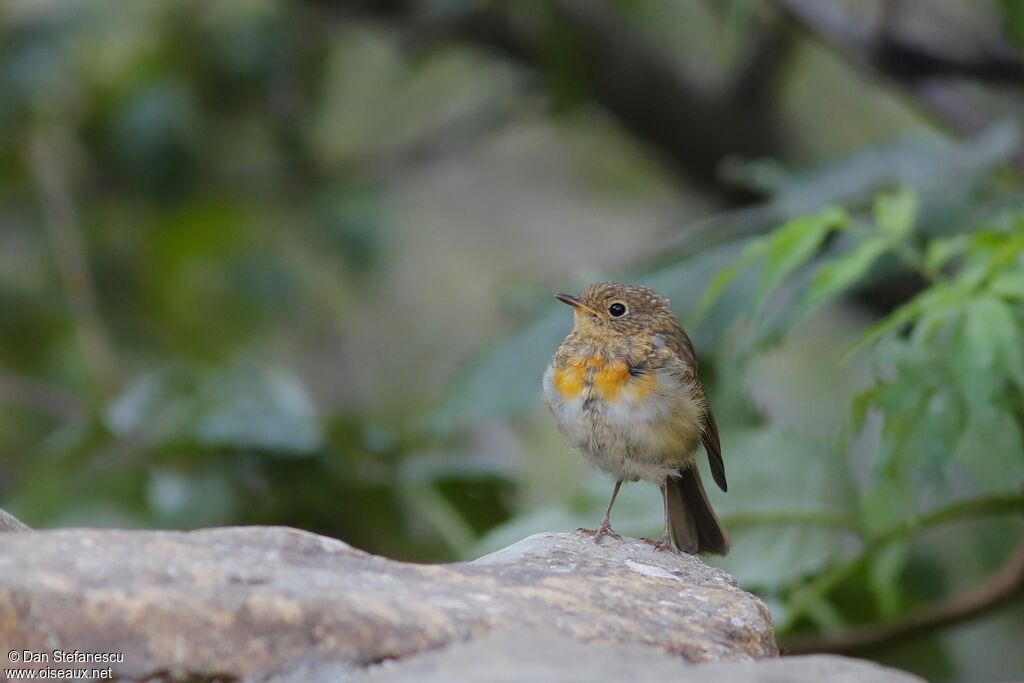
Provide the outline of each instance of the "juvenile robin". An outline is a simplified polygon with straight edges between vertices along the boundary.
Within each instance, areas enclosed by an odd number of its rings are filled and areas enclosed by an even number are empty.
[[[651,542],[659,549],[677,548],[683,552],[725,554],[729,551],[728,537],[709,504],[695,460],[697,448],[703,443],[716,484],[724,491],[728,490],[717,427],[704,389],[699,379],[693,345],[663,296],[644,287],[603,281],[586,287],[578,297],[563,293],[554,296],[573,308],[574,327],[556,351],[543,377],[543,394],[560,430],[582,457],[616,479],[612,497],[597,530],[582,530],[599,542],[603,536],[622,537],[611,529],[610,514],[623,481],[647,480],[660,486],[664,498],[665,528],[662,538]]]

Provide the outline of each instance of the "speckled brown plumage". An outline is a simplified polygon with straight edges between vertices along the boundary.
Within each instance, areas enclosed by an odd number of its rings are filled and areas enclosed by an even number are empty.
[[[669,542],[687,552],[728,552],[728,540],[710,506],[693,459],[700,443],[704,444],[715,480],[723,491],[727,486],[717,426],[700,379],[692,343],[671,310],[668,299],[645,287],[600,281],[585,288],[579,297],[556,295],[574,308],[574,328],[558,348],[544,376],[544,397],[560,429],[572,445],[586,460],[613,476],[617,483],[607,512],[595,534],[595,539],[614,534],[608,516],[622,481],[647,480],[661,485],[666,505],[666,533],[658,544],[665,548]]]

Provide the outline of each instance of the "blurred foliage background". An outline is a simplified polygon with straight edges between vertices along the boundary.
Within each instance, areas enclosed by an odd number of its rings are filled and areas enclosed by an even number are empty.
[[[1024,445],[1024,145],[1024,4],[1018,1],[658,0],[307,0],[120,1],[112,0],[5,0],[0,3],[0,504],[33,526],[194,527],[230,524],[289,524],[338,537],[372,552],[425,562],[471,558],[531,533],[596,524],[611,484],[570,454],[539,401],[539,376],[571,318],[549,295],[607,277],[645,283],[669,295],[695,341],[722,431],[731,492],[711,495],[733,537],[734,552],[718,562],[770,603],[784,649],[853,653],[911,669],[933,680],[1015,680],[1024,675]],[[658,534],[662,504],[653,486],[627,486],[616,508],[616,528],[633,535]]]

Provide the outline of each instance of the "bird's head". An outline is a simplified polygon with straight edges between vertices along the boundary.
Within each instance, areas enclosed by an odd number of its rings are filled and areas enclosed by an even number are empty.
[[[554,298],[574,308],[574,330],[588,336],[612,338],[634,335],[642,331],[658,328],[675,320],[667,298],[646,287],[609,282],[600,282],[589,285],[577,296],[566,294],[556,294]]]

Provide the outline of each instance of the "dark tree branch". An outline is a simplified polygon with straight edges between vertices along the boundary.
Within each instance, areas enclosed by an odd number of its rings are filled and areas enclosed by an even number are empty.
[[[1024,595],[1024,535],[1022,535],[1005,564],[997,574],[985,582],[953,598],[914,612],[902,619],[875,627],[867,627],[831,637],[814,637],[793,639],[783,643],[784,654],[830,653],[845,654],[854,654],[891,646],[901,641],[965,622],[1005,606]]]
[[[937,48],[914,43],[900,37],[884,18],[900,10],[901,3],[887,5],[881,29],[874,30],[850,17],[839,3],[829,0],[775,0],[775,4],[798,25],[864,71],[882,76],[901,89],[921,109],[954,132],[961,135],[974,135],[990,127],[996,121],[981,102],[958,86],[957,79],[968,78],[1004,85],[1024,86],[1024,61],[1008,49],[980,51],[981,56],[971,60],[947,55]],[[1024,166],[1024,156],[1018,156],[1016,164]]]
[[[727,156],[756,157],[781,155],[784,148],[771,100],[778,73],[788,64],[791,38],[785,28],[771,31],[752,51],[732,85],[715,92],[691,82],[676,65],[604,3],[598,0],[551,0],[545,19],[525,14],[516,3],[489,3],[454,14],[431,17],[422,15],[416,0],[397,0],[367,9],[372,3],[349,0],[317,0],[339,10],[398,22],[407,27],[415,40],[422,42],[422,37],[459,40],[496,53],[545,76],[550,68],[570,68],[573,81],[584,88],[585,94],[611,114],[622,127],[661,156],[678,175],[731,204],[748,202],[759,196],[750,189],[731,186],[719,175],[719,162]],[[571,44],[571,64],[552,64],[552,46]]]
[[[990,53],[972,60],[953,57],[939,52],[929,46],[912,43],[887,33],[874,47],[870,59],[877,69],[898,80],[910,82],[938,76],[967,78],[1007,86],[1024,87],[1024,61],[1011,54]]]
[[[774,105],[773,99],[780,85],[780,80],[795,50],[796,44],[796,37],[790,25],[785,22],[776,21],[757,35],[754,46],[747,52],[733,79],[733,99],[737,102],[744,102],[759,110],[766,109]]]
[[[1024,61],[1009,47],[1003,44],[978,46],[973,58],[954,56],[939,47],[923,44],[901,36],[895,26],[897,18],[905,8],[903,3],[895,1],[886,3],[877,29],[858,22],[846,14],[840,4],[830,0],[774,0],[780,8],[804,27],[862,63],[873,65],[878,71],[898,81],[907,82],[936,77],[964,77],[996,84],[1024,87]]]
[[[100,315],[95,283],[89,264],[73,200],[64,175],[63,162],[47,135],[40,133],[31,138],[27,152],[29,164],[37,186],[44,224],[54,250],[56,265],[68,297],[78,339],[84,354],[108,394],[114,394],[121,382],[121,370],[109,333]]]

